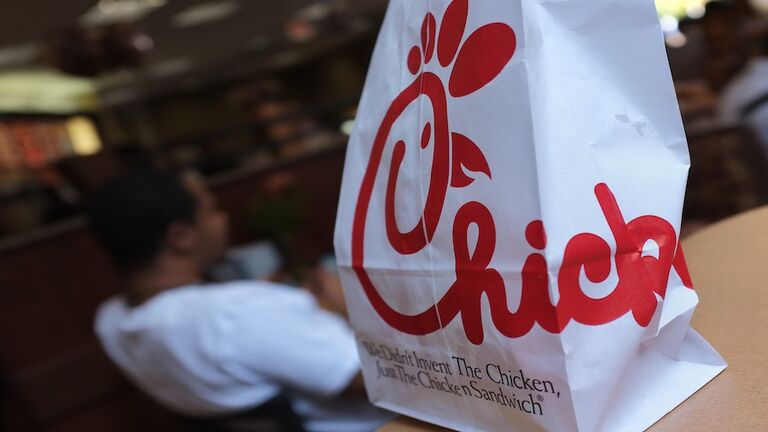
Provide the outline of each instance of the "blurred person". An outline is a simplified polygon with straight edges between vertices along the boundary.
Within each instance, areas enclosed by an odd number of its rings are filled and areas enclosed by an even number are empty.
[[[705,7],[705,14],[700,20],[702,30],[707,49],[704,69],[707,80],[715,91],[720,91],[731,80],[734,75],[743,65],[746,58],[746,53],[742,48],[743,41],[741,33],[748,11],[739,3],[728,1],[709,1]]]
[[[761,143],[764,152],[768,155],[768,35],[762,34],[760,48],[756,54],[750,59],[746,65],[723,90],[720,100],[720,119],[728,123],[745,122],[753,129]]]
[[[351,330],[343,318],[322,308],[309,291],[262,281],[242,281],[216,284],[204,282],[204,272],[223,255],[227,248],[227,219],[198,174],[146,173],[125,175],[113,181],[92,199],[90,210],[93,231],[112,254],[124,274],[125,292],[105,302],[97,312],[95,330],[106,352],[131,380],[160,403],[174,411],[190,417],[211,418],[234,416],[259,406],[284,393],[291,398],[293,409],[309,432],[373,431],[392,417],[365,401],[355,340]],[[342,310],[338,297],[330,293],[320,301],[333,304],[330,309]]]

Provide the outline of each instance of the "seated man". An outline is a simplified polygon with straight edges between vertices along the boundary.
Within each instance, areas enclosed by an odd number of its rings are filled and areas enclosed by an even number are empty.
[[[201,179],[194,174],[178,175],[152,172],[124,176],[114,181],[94,197],[90,210],[93,231],[109,250],[124,273],[125,293],[107,301],[98,310],[95,327],[98,337],[109,356],[134,383],[159,402],[174,411],[192,417],[211,418],[231,416],[250,410],[282,394],[288,395],[308,431],[345,432],[374,430],[391,417],[365,401],[354,336],[344,319],[319,307],[314,297],[305,290],[266,282],[246,281],[221,284],[204,283],[204,272],[225,252],[227,244],[227,220]]]
[[[744,123],[751,128],[762,147],[764,154],[768,156],[768,35],[763,34],[756,46],[756,52],[745,65],[723,89],[720,100],[720,119],[726,123]]]

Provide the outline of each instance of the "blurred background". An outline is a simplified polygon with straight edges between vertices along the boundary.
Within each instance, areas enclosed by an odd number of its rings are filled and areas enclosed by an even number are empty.
[[[194,168],[205,174],[224,209],[230,214],[235,250],[247,255],[250,245],[267,241],[276,248],[280,267],[289,274],[299,275],[330,250],[346,141],[351,130],[368,63],[387,2],[383,0],[26,0],[0,2],[0,430],[18,431],[178,430],[172,416],[139,394],[110,366],[92,335],[92,320],[97,304],[118,291],[118,274],[92,238],[82,215],[84,199],[110,177],[133,168]],[[693,166],[685,206],[684,235],[725,217],[768,203],[768,86],[768,0],[656,0],[689,141]]]

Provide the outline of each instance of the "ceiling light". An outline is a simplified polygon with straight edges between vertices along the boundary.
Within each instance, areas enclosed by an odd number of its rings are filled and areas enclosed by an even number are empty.
[[[102,147],[102,143],[94,124],[89,118],[82,116],[77,116],[67,120],[66,127],[68,134],[74,153],[81,156],[86,156],[98,153]]]
[[[119,69],[111,72],[103,73],[95,79],[97,87],[101,91],[132,84],[137,80],[137,74],[135,71],[126,69]]]
[[[319,21],[329,16],[333,11],[333,4],[326,2],[318,2],[302,9],[297,12],[295,16],[296,18],[300,18],[309,21]]]
[[[0,112],[55,113],[65,113],[91,111],[98,107],[98,97],[96,87],[93,81],[69,76],[52,70],[29,69],[0,73]]]
[[[694,19],[698,19],[703,17],[706,12],[706,7],[702,4],[695,4],[690,6],[686,9],[686,13],[689,18]]]
[[[667,15],[660,18],[661,27],[664,33],[674,33],[678,31],[679,25],[679,21],[674,17],[670,15]]]
[[[30,64],[40,57],[42,50],[40,44],[30,43],[29,44],[17,45],[0,48],[0,68],[6,68],[20,66]]]
[[[669,15],[679,19],[683,18],[687,15],[694,18],[705,5],[712,0],[655,0],[657,11],[659,16]],[[691,10],[693,10],[693,16],[689,15]]]
[[[665,41],[667,45],[671,48],[680,48],[686,45],[687,41],[687,37],[681,32],[678,31],[665,36]]]
[[[119,6],[115,0],[102,0],[97,3],[96,8],[102,13],[107,14],[111,14],[117,11],[118,7]]]
[[[117,23],[137,21],[143,18],[155,9],[167,4],[167,0],[100,0],[97,4],[87,11],[79,20],[81,25],[94,27],[107,25]]]
[[[194,67],[195,63],[191,58],[184,57],[165,61],[149,66],[148,71],[151,75],[158,77],[177,75],[189,71]]]
[[[350,119],[345,121],[340,125],[340,131],[344,134],[348,136],[352,134],[354,127],[355,121],[354,119]]]
[[[768,15],[768,0],[749,0],[750,5],[758,12],[764,15]]]
[[[188,8],[178,13],[171,18],[172,25],[179,28],[195,26],[214,22],[222,20],[232,15],[240,9],[239,3],[232,1],[228,1],[217,1],[200,4]]]

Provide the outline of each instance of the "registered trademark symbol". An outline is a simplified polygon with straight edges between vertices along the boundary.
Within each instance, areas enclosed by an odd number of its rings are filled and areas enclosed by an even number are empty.
[[[542,395],[537,395],[536,397],[539,402],[543,402],[544,399]]]

